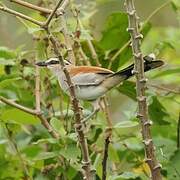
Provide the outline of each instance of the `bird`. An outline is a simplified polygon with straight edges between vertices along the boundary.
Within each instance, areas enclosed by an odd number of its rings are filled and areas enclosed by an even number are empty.
[[[73,84],[75,88],[75,94],[77,99],[79,100],[90,101],[94,108],[92,112],[89,116],[85,117],[83,121],[85,122],[86,121],[96,114],[99,110],[100,109],[99,104],[99,98],[103,96],[105,94],[110,90],[123,82],[133,76],[134,76],[134,64],[132,64],[125,68],[117,72],[114,72],[108,69],[100,67],[94,66],[77,66],[73,64],[68,60],[64,60],[64,64],[71,78]],[[45,61],[40,61],[36,63],[36,65],[42,67],[46,67],[56,76],[61,87],[63,91],[69,95],[69,86],[68,86],[66,78],[60,63],[59,58],[55,57],[52,57]],[[159,67],[163,65],[165,63],[161,60],[156,60],[154,53],[143,57],[144,63],[144,72],[146,72]]]

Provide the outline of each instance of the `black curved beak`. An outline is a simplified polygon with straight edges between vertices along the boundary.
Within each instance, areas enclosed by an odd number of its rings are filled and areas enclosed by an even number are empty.
[[[45,61],[41,61],[34,64],[38,65],[36,66],[40,66],[44,67],[45,66],[46,68],[47,65]]]

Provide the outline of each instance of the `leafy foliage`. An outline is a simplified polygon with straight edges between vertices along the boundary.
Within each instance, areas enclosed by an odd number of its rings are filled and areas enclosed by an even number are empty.
[[[71,108],[68,96],[64,94],[58,85],[57,81],[48,70],[42,69],[40,73],[41,81],[41,107],[43,114],[48,120],[53,129],[60,135],[60,139],[56,139],[50,136],[49,132],[41,125],[39,118],[33,115],[23,112],[0,101],[0,180],[11,179],[17,180],[28,178],[38,180],[64,179],[73,180],[82,179],[80,171],[82,170],[81,163],[82,159],[77,136],[74,126],[73,114]],[[179,115],[179,101],[178,86],[180,82],[179,74],[180,70],[178,67],[180,58],[179,33],[179,28],[167,25],[161,27],[161,19],[158,19],[158,26],[154,23],[146,23],[141,27],[144,38],[142,44],[142,50],[144,54],[155,52],[158,58],[165,59],[166,65],[160,69],[146,74],[150,80],[148,84],[150,88],[147,91],[149,106],[149,117],[153,122],[152,130],[153,140],[155,144],[158,159],[162,165],[162,173],[165,179],[180,179],[179,162],[180,157],[179,146],[177,149],[177,126]],[[128,21],[127,16],[123,11],[111,12],[109,4],[110,2],[113,8],[115,1],[106,2],[103,0],[97,2],[101,8],[96,8],[95,1],[85,1],[79,16],[80,23],[83,27],[79,37],[77,37],[79,25],[76,18],[69,12],[67,18],[68,32],[70,36],[78,64],[82,65],[87,59],[91,65],[95,65],[95,61],[87,44],[87,40],[92,40],[100,62],[102,66],[117,71],[122,68],[131,63],[132,53],[129,41],[130,37],[127,31]],[[13,28],[19,30],[12,35],[7,37],[0,29],[0,39],[5,39],[4,44],[0,44],[0,95],[31,109],[35,109],[35,71],[34,66],[35,60],[42,60],[54,56],[51,44],[46,33],[43,29],[33,25],[21,19],[21,24],[12,24]],[[138,179],[144,180],[149,179],[150,170],[144,160],[144,152],[139,123],[135,117],[137,105],[136,100],[136,91],[134,79],[130,79],[119,86],[111,90],[108,95],[110,100],[110,111],[113,119],[112,138],[108,152],[108,160],[107,179],[111,180]],[[103,112],[99,112],[96,118],[88,122],[85,128],[90,154],[92,164],[96,171],[96,178],[101,180],[103,151],[107,125],[105,116]],[[61,23],[55,17],[50,25],[49,29],[56,37],[59,42],[59,46],[62,50],[63,55],[67,57],[67,49],[64,48],[65,40],[61,30]],[[173,11],[180,18],[179,1],[175,0],[171,3],[172,7],[169,11]],[[27,13],[35,18],[45,20],[44,14],[28,11]],[[84,109],[84,114],[90,114],[89,102],[81,102]],[[97,27],[94,27],[92,23],[95,18],[101,28],[101,32],[98,32]],[[79,53],[79,44],[87,58],[83,60]],[[44,2],[43,6],[48,8],[52,5],[50,0]],[[141,9],[145,9],[146,6],[150,6],[152,2],[144,2]],[[97,17],[96,10],[100,13],[101,20]],[[17,38],[24,30],[26,33]],[[119,2],[114,6],[119,8]],[[104,9],[108,3],[108,10]],[[108,16],[105,16],[105,11],[107,11]],[[1,27],[6,29],[6,24]],[[72,6],[78,7],[77,3]],[[151,83],[157,86],[150,86]],[[168,15],[166,11],[163,15]],[[10,44],[7,43],[11,40]]]

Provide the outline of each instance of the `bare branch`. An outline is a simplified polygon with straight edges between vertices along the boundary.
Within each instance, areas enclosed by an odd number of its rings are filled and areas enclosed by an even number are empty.
[[[23,170],[24,175],[23,179],[26,180],[30,180],[31,178],[29,174],[28,168],[25,161],[22,156],[20,151],[19,150],[18,146],[16,142],[12,136],[12,133],[7,124],[6,122],[4,125],[4,126],[7,132],[7,137],[13,149],[17,155],[19,159],[21,166]]]
[[[148,16],[143,24],[143,26],[141,26],[140,31],[141,32],[146,24],[153,18],[151,17],[153,17],[162,9],[171,3],[171,1],[166,1],[168,2],[163,3],[161,6],[156,9]],[[123,51],[125,49],[130,45],[131,41],[132,40],[130,40],[126,42],[115,54],[111,57],[109,61],[110,61],[108,67],[109,68],[111,68],[113,62]]]
[[[102,98],[104,105],[104,111],[105,113],[108,126],[105,131],[105,135],[104,148],[103,156],[102,165],[102,180],[106,180],[107,172],[107,167],[108,153],[109,145],[111,141],[112,135],[112,120],[110,116],[109,107],[108,100],[106,96],[104,98],[103,96],[103,100]]]
[[[52,10],[48,18],[44,24],[43,26],[46,30],[48,27],[48,26],[56,12],[60,5],[62,1],[63,0],[59,0],[54,9],[53,8],[53,12]]]
[[[5,98],[1,96],[0,97],[0,101],[4,102],[4,103],[14,107],[27,113],[34,115],[36,115],[36,111],[32,109],[28,108],[18,104],[15,102],[11,100]]]
[[[180,151],[180,111],[179,114],[177,127],[177,149],[179,149]]]
[[[83,162],[84,175],[84,179],[88,180],[92,180],[94,175],[91,169],[91,162],[90,160],[88,148],[87,141],[84,134],[83,127],[84,126],[82,122],[81,123],[82,117],[82,113],[81,108],[80,108],[78,99],[76,97],[73,83],[72,82],[69,73],[64,65],[63,58],[63,57],[59,51],[59,48],[58,48],[56,39],[51,35],[50,34],[50,39],[52,43],[56,56],[58,57],[62,67],[64,73],[66,77],[67,83],[69,87],[70,94],[72,102],[75,119],[76,123],[75,127],[78,134],[79,144],[80,142],[81,147]]]
[[[53,11],[51,10],[49,10],[49,9],[37,6],[25,1],[19,0],[10,0],[8,1],[13,2],[23,6],[27,8],[28,8],[44,13],[49,14]]]
[[[42,124],[48,131],[52,136],[53,137],[57,139],[59,138],[59,135],[53,130],[51,126],[47,120],[41,113],[31,109],[18,104],[15,102],[11,100],[5,98],[1,96],[0,97],[0,101],[4,102],[4,103],[14,107],[20,110],[30,114],[36,116],[40,119]]]
[[[134,5],[134,1],[132,0],[126,0],[125,6],[126,6],[129,21],[129,25],[128,30],[131,36],[132,44],[132,48],[134,56],[135,68],[134,73],[135,71],[136,79],[136,89],[138,105],[138,117],[141,123],[142,131],[143,142],[145,147],[146,157],[145,161],[146,161],[151,171],[151,175],[153,180],[161,180],[162,178],[160,170],[161,170],[161,166],[158,162],[155,155],[155,150],[154,145],[152,139],[150,128],[151,124],[148,119],[148,110],[145,93],[145,88],[146,90],[145,83],[146,83],[144,73],[144,63],[143,56],[140,49],[140,45],[142,37],[143,36],[139,33],[138,24],[138,19]]]
[[[35,68],[35,91],[36,105],[36,110],[37,112],[41,112],[40,103],[40,77],[39,68],[37,65]]]
[[[20,17],[21,18],[29,21],[39,26],[42,26],[43,24],[43,23],[32,18],[23,14],[8,8],[4,6],[0,6],[0,10],[1,10],[8,13],[13,15],[16,16]]]
[[[76,60],[75,61],[75,57],[72,46],[71,45],[70,38],[69,37],[67,28],[65,18],[63,13],[60,17],[61,21],[62,29],[63,27],[62,31],[65,39],[65,43],[67,48],[68,57],[70,61],[74,64],[75,64]]]

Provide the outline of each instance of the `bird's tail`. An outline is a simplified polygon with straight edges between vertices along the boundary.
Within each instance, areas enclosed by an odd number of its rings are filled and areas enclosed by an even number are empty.
[[[144,59],[144,72],[146,72],[159,67],[163,65],[164,63],[164,62],[160,60],[150,61],[151,56],[150,58],[150,56],[145,56]],[[115,73],[114,76],[118,75],[123,78],[123,80],[127,79],[134,75],[133,71],[134,67],[134,64],[131,65],[126,68]]]
[[[128,67],[113,74],[108,77],[103,81],[103,85],[106,89],[110,89],[117,85],[123,81],[133,76],[134,74],[133,72],[134,68],[134,64],[133,64],[129,66]],[[164,63],[163,61],[159,60],[154,60],[155,58],[150,56],[149,54],[149,56],[146,56],[142,59],[144,59],[144,71],[146,72],[153,69],[157,68],[163,65]]]

